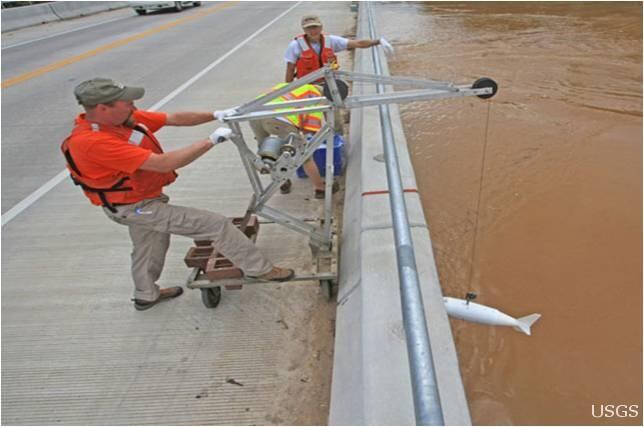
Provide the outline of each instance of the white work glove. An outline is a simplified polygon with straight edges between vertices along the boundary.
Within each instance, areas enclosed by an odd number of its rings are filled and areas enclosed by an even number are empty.
[[[223,121],[226,117],[233,115],[237,113],[237,107],[230,108],[230,109],[214,111],[213,114],[214,118],[219,121]]]
[[[230,128],[220,127],[219,127],[209,136],[209,140],[211,141],[213,145],[223,142],[230,138],[232,134],[232,130]]]
[[[383,37],[379,39],[380,44],[382,47],[386,55],[390,56],[394,54],[394,49],[392,45]]]

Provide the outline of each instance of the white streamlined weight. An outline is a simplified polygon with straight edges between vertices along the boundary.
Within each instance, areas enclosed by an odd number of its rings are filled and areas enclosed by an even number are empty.
[[[301,3],[301,1],[295,4],[255,32],[243,41],[203,69],[150,108],[149,111],[154,111],[160,108],[170,101],[219,64],[281,18],[287,14]],[[58,184],[68,177],[68,173],[66,169],[59,173],[53,178],[10,209],[2,216],[1,226],[3,227],[23,211],[34,203]]]
[[[531,335],[531,327],[542,315],[537,313],[516,319],[494,308],[460,299],[448,297],[443,298],[448,315],[463,320],[479,323],[497,326],[509,326],[527,335]]]

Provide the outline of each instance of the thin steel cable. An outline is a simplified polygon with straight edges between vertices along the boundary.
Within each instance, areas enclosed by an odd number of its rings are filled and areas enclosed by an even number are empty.
[[[470,261],[470,265],[468,281],[468,290],[471,289],[474,264],[474,260],[477,244],[480,213],[480,206],[485,174],[485,167],[487,154],[488,138],[489,125],[491,102],[488,101],[487,115],[486,122],[484,143],[482,157],[479,184],[479,189],[476,210],[476,215],[473,240]]]

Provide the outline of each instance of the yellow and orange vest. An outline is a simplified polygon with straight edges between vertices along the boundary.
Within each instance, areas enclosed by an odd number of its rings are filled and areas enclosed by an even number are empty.
[[[318,131],[322,125],[323,112],[313,112],[313,113],[289,115],[282,117],[302,131],[314,133]],[[322,97],[322,94],[316,86],[310,84],[306,84],[288,93],[274,99],[266,104],[277,104],[289,101],[300,100],[317,97]],[[272,88],[272,90],[276,90],[288,84],[287,83],[280,83]],[[280,111],[278,108],[276,111]]]

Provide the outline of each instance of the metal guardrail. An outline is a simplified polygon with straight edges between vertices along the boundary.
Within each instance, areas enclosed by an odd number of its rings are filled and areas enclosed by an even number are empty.
[[[395,148],[389,108],[388,105],[379,105],[385,161],[390,197],[390,203],[394,232],[400,284],[403,320],[406,338],[414,402],[414,408],[417,425],[444,425],[444,422],[429,339],[415,258],[415,254],[410,231],[397,154]],[[373,10],[370,2],[362,2],[361,6],[367,8],[370,38],[376,39]],[[372,55],[376,75],[383,74],[378,51],[373,48]],[[380,94],[385,93],[384,85],[378,82],[376,91]]]
[[[423,302],[397,155],[395,147],[389,109],[387,104],[467,96],[492,97],[497,84],[489,79],[483,77],[470,85],[461,85],[433,80],[423,80],[415,78],[383,76],[382,66],[377,49],[371,49],[375,74],[344,72],[331,65],[327,65],[303,77],[237,107],[233,113],[224,119],[233,130],[232,140],[238,148],[255,193],[248,210],[311,237],[311,245],[326,251],[330,250],[331,236],[330,230],[331,218],[332,180],[326,180],[323,232],[287,214],[267,206],[266,202],[274,193],[280,183],[313,154],[314,150],[329,136],[333,136],[333,114],[327,114],[327,122],[313,137],[306,147],[296,144],[282,153],[269,166],[246,146],[238,122],[319,111],[326,112],[340,108],[361,108],[377,104],[379,108],[399,277],[403,321],[409,362],[416,425],[444,425],[444,417],[439,395]],[[286,93],[323,78],[330,92],[324,97],[291,101],[274,110],[275,105],[269,102]],[[335,80],[340,77],[349,80],[376,83],[377,94],[341,96]],[[367,14],[370,37],[376,39],[371,2],[362,2]],[[272,181],[265,189],[256,172],[265,168],[271,173]],[[326,149],[326,176],[333,176],[333,150]],[[404,91],[386,92],[385,85],[417,86],[422,89]]]

